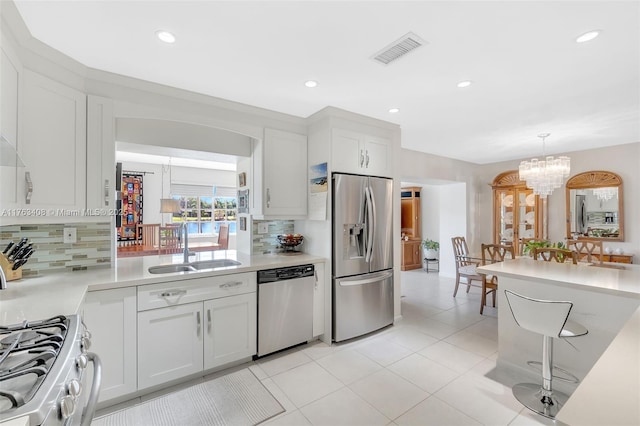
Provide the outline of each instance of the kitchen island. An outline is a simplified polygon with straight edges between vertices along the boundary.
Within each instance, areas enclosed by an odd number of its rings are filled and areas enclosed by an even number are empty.
[[[291,255],[270,254],[266,255],[250,255],[231,250],[218,250],[220,251],[200,252],[190,256],[190,262],[217,259],[229,259],[239,261],[240,265],[193,272],[180,272],[160,274],[152,274],[148,272],[149,267],[164,264],[183,263],[183,254],[150,256],[117,259],[110,268],[97,268],[66,273],[53,273],[37,277],[31,277],[9,282],[7,288],[0,291],[0,324],[15,324],[27,320],[43,319],[57,315],[66,315],[79,313],[87,292],[167,282],[198,277],[206,277],[246,272],[311,263],[325,262],[324,258],[305,254]]]
[[[638,373],[640,369],[640,358],[621,355],[627,351],[620,351],[620,347],[635,348],[637,354],[640,344],[640,322],[638,318],[640,307],[640,268],[631,264],[620,269],[537,261],[526,257],[477,268],[480,272],[497,275],[499,283],[498,292],[498,318],[499,346],[497,364],[498,370],[517,376],[534,383],[541,382],[540,373],[527,365],[527,360],[540,360],[542,349],[542,337],[518,327],[511,314],[504,293],[506,289],[531,297],[540,299],[570,301],[574,303],[570,318],[584,325],[589,331],[587,335],[569,339],[556,339],[554,347],[554,364],[569,371],[581,380],[580,385],[554,380],[554,388],[571,395],[566,410],[561,410],[556,419],[567,424],[640,424],[640,415],[637,407],[640,402],[640,384]],[[593,420],[603,416],[608,419],[604,423]],[[624,385],[620,378],[627,378],[628,385]],[[607,415],[616,411],[616,417]],[[607,378],[611,380],[606,388]]]

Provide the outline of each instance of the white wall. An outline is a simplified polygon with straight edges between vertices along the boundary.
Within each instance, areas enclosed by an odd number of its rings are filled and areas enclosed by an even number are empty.
[[[438,235],[438,239],[440,243],[440,274],[443,276],[455,277],[455,263],[451,241],[451,238],[455,236],[463,236],[467,235],[466,217],[467,215],[467,186],[464,182],[446,185],[438,186],[437,190],[439,197],[440,227]]]

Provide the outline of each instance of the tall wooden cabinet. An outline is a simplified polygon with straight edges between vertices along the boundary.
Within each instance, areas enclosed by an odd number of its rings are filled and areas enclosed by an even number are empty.
[[[522,240],[531,239],[547,239],[547,204],[545,200],[534,194],[532,189],[526,187],[525,182],[520,180],[518,170],[502,172],[492,181],[493,197],[493,209],[494,243],[513,245],[516,253],[522,253]]]
[[[404,237],[402,243],[401,270],[405,270],[418,269],[422,267],[421,230],[420,195],[421,187],[407,187],[401,189],[401,231]]]

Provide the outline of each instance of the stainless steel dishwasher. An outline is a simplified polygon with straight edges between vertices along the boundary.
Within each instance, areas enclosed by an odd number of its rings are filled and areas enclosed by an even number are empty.
[[[315,281],[313,264],[258,271],[257,279],[258,287],[258,345],[257,355],[260,357],[301,343],[305,343],[312,339],[313,305],[314,287]]]

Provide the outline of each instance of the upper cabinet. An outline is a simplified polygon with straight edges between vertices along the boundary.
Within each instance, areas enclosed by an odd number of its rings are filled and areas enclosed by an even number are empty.
[[[23,201],[25,207],[32,209],[55,209],[55,217],[64,215],[63,211],[81,212],[86,203],[86,94],[26,69],[24,73],[24,95],[22,99],[22,112],[19,122],[20,133],[18,151],[25,164],[23,177],[18,176],[18,185],[25,189],[19,193],[25,194]]]
[[[589,171],[575,175],[566,182],[566,238],[584,238],[608,241],[624,241],[624,220],[623,185],[622,178],[617,174],[606,171]]]
[[[493,203],[494,243],[509,244],[515,248],[516,253],[522,253],[522,244],[528,239],[546,239],[547,217],[547,202],[534,194],[532,189],[527,188],[525,182],[519,179],[518,170],[501,173],[492,182],[493,194]]]
[[[264,139],[254,141],[253,154],[253,199],[252,214],[257,218],[280,218],[284,219],[299,218],[305,218],[307,213],[307,141],[306,136],[273,129],[265,129]]]
[[[332,171],[387,177],[392,177],[392,153],[391,142],[386,139],[346,130],[333,128],[332,133]]]
[[[115,208],[115,146],[114,131],[113,100],[93,95],[87,95],[87,209],[96,209],[97,215],[108,215]]]
[[[0,101],[1,105],[0,112],[0,135],[5,139],[0,141],[0,155],[4,158],[0,158],[0,181],[2,185],[0,192],[0,204],[3,208],[19,206],[19,198],[17,184],[17,179],[19,172],[15,158],[6,162],[8,156],[6,152],[10,150],[13,155],[17,149],[19,93],[19,79],[22,71],[20,63],[5,42],[0,48],[0,92],[2,97]]]

